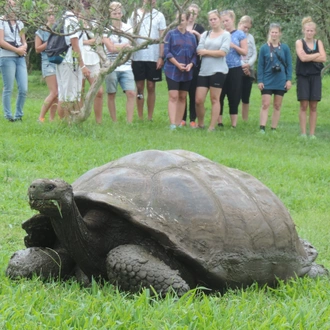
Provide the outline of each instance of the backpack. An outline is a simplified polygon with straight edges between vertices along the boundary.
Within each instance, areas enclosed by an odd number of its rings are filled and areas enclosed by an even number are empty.
[[[47,44],[45,51],[48,57],[49,62],[51,63],[58,64],[62,63],[63,60],[69,47],[66,42],[64,34],[64,21],[62,17],[59,21],[57,21],[53,27],[53,30],[60,34],[51,33],[48,39]]]

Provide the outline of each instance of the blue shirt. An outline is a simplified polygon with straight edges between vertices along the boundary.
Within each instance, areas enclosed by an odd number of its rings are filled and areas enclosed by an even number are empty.
[[[40,38],[43,43],[47,42],[48,39],[50,35],[50,32],[46,31],[41,30],[43,29],[38,29],[35,34]],[[48,60],[48,57],[44,50],[42,53],[41,51],[41,56],[42,60]]]
[[[187,31],[185,33],[181,33],[177,28],[168,32],[165,38],[164,51],[165,61],[164,70],[166,77],[173,80],[177,82],[186,81],[192,80],[193,76],[193,72],[192,68],[189,72],[184,71],[180,71],[174,64],[169,61],[169,59],[174,58],[180,63],[188,64],[192,63],[196,65],[197,56],[196,55],[196,51],[197,45],[195,36],[191,33]]]
[[[241,56],[234,48],[230,48],[230,50],[228,54],[226,55],[226,59],[228,67],[229,68],[240,67],[241,65]],[[244,32],[240,30],[236,30],[231,33],[231,42],[235,44],[236,46],[240,47],[240,41],[247,38]]]
[[[277,90],[285,90],[284,86],[288,80],[292,81],[292,59],[289,47],[285,44],[282,44],[278,47],[274,47],[272,52],[269,44],[264,44],[260,49],[258,61],[258,65],[257,76],[258,83],[264,83],[264,89]],[[273,72],[272,68],[277,65],[280,65],[281,71],[279,72]],[[276,54],[277,52],[285,66],[283,65]]]

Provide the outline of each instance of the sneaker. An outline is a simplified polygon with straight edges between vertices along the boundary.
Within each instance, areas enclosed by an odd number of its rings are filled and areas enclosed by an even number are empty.
[[[306,139],[307,137],[307,135],[306,134],[302,134],[299,136],[303,139]]]
[[[203,125],[197,125],[196,128],[200,129],[204,129],[206,127]]]
[[[236,126],[231,126],[231,129],[236,129]]]
[[[224,127],[223,123],[218,123],[218,127]]]
[[[17,121],[22,121],[22,117],[18,117],[20,118],[16,118],[14,119],[15,123]]]
[[[261,129],[259,130],[259,134],[265,134],[265,130]]]
[[[190,123],[190,127],[192,128],[196,128],[197,126],[197,124],[193,121],[191,122]]]
[[[12,118],[8,118],[6,119],[10,122],[14,122],[15,120]]]
[[[186,126],[186,121],[182,120],[180,126],[182,127]]]
[[[171,124],[170,126],[170,130],[175,130],[176,129],[176,125],[175,124]]]
[[[314,140],[317,139],[315,135],[310,135],[310,139]]]

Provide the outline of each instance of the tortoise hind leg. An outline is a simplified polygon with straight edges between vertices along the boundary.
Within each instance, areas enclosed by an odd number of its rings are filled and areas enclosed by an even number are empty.
[[[180,296],[191,289],[185,280],[180,275],[179,271],[171,268],[162,261],[151,254],[147,248],[137,245],[121,245],[112,250],[108,253],[106,262],[108,278],[110,282],[116,284],[123,290],[131,292],[139,292],[143,288],[148,288],[152,287],[159,294],[163,296],[172,289]]]

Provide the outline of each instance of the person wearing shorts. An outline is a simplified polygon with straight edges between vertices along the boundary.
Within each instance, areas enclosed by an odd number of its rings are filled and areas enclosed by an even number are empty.
[[[318,103],[321,99],[322,86],[321,71],[326,60],[326,55],[322,41],[314,39],[316,32],[316,24],[312,21],[311,17],[305,17],[302,21],[302,31],[305,37],[296,41],[296,49],[297,59],[296,64],[297,86],[297,98],[300,103],[299,119],[301,132],[301,137],[306,137],[307,111],[309,106],[309,124],[310,138],[315,138],[315,132],[317,117],[317,107]]]
[[[72,4],[70,9],[65,12],[63,16],[64,22],[64,32],[67,45],[70,45],[62,63],[56,65],[56,75],[58,86],[58,100],[59,98],[58,112],[60,119],[78,114],[80,112],[81,104],[82,81],[84,77],[88,78],[90,76],[90,72],[83,61],[82,55],[83,41],[81,37],[82,35],[81,31],[79,31],[79,22],[77,17],[79,8],[78,4],[76,9],[74,4]]]
[[[115,99],[118,85],[119,83],[127,98],[126,107],[126,112],[127,122],[131,123],[133,120],[135,100],[136,95],[134,78],[131,65],[131,60],[129,60],[118,67],[112,72],[106,76],[105,80],[106,86],[106,90],[108,97],[108,108],[112,121],[116,122],[117,120]],[[127,47],[131,47],[130,40],[123,35],[116,34],[112,31],[109,35],[105,34],[103,38],[104,47],[110,62],[114,62],[117,58],[119,52]],[[126,33],[132,33],[133,31],[131,26],[122,22],[121,19],[123,15],[123,12],[121,3],[115,1],[110,3],[109,9],[110,13],[110,17],[112,20],[112,28],[118,29]]]
[[[186,11],[181,16],[178,27],[168,32],[165,38],[164,55],[166,60],[164,70],[167,82],[169,95],[168,108],[168,113],[170,121],[170,128],[173,129],[180,125],[184,114],[187,96],[193,76],[193,68],[197,62],[196,50],[197,44],[195,36],[191,33],[187,31],[188,20],[192,12]]]
[[[260,113],[260,133],[264,134],[268,118],[268,113],[272,96],[274,94],[273,107],[273,111],[271,123],[271,128],[273,132],[275,132],[279,121],[283,97],[286,91],[287,91],[291,88],[292,72],[292,60],[290,50],[287,44],[280,43],[281,31],[281,26],[277,23],[271,23],[269,29],[268,41],[260,49],[258,61],[258,73],[257,77],[258,83],[258,87],[262,95],[262,105]]]
[[[156,82],[162,81],[162,72],[161,70],[164,64],[164,43],[154,44],[133,53],[132,61],[132,67],[137,89],[137,103],[138,115],[140,119],[143,119],[144,95],[145,81],[147,81],[146,86],[148,94],[147,98],[148,116],[148,120],[152,120],[153,116],[156,98],[155,87],[156,89]],[[166,23],[164,15],[159,11],[154,8],[156,4],[156,0],[143,0],[143,7],[133,11],[128,23],[133,27],[139,26],[139,32],[136,34],[153,39],[157,39],[161,37],[166,27]],[[137,39],[138,43],[142,43],[146,39]]]
[[[221,21],[219,12],[217,10],[213,10],[208,13],[208,18],[211,29],[210,31],[205,31],[201,36],[197,49],[197,53],[201,58],[201,66],[197,82],[196,97],[196,110],[199,128],[204,128],[204,124],[205,108],[204,103],[209,90],[212,107],[211,112],[211,121],[209,127],[209,131],[214,131],[220,112],[220,97],[227,73],[228,73],[228,66],[225,58],[230,48],[230,44],[231,40],[230,33],[222,29]]]
[[[50,110],[49,121],[53,121],[55,117],[58,103],[58,88],[56,76],[56,64],[49,62],[48,57],[45,51],[50,33],[44,29],[39,29],[36,31],[35,42],[35,47],[36,53],[41,53],[41,59],[42,75],[47,85],[49,92],[48,96],[45,99],[41,108],[38,120],[42,124],[45,120],[45,114]],[[55,17],[53,12],[49,11],[48,13],[46,26],[51,27],[55,22]]]

